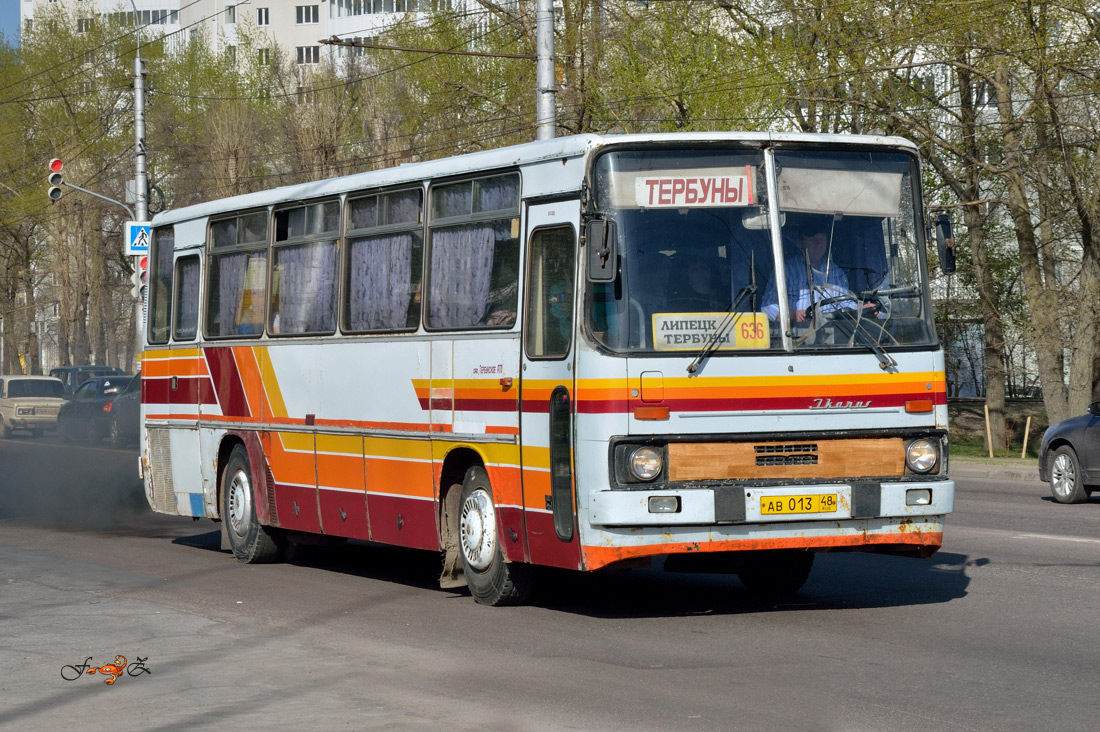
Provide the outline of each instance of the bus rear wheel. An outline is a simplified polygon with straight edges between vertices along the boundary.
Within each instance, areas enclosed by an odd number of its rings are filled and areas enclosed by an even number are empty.
[[[253,499],[252,479],[247,452],[243,445],[238,445],[233,448],[222,475],[222,519],[225,524],[230,547],[238,560],[249,564],[273,562],[279,557],[279,546],[268,529],[260,524],[257,519]]]
[[[459,547],[465,578],[472,595],[478,603],[493,606],[522,604],[529,598],[533,585],[532,568],[524,563],[505,563],[500,547],[497,521],[491,488],[486,471],[480,467],[473,467],[467,471],[462,487],[459,515]]]
[[[752,594],[769,599],[778,599],[794,594],[804,585],[808,578],[814,561],[814,553],[802,550],[775,550],[756,552],[745,557],[738,573],[741,582]]]

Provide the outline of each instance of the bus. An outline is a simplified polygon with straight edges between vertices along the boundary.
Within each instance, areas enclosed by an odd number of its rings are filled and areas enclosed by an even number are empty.
[[[467,587],[478,603],[515,604],[529,599],[540,566],[584,570],[651,566],[673,571],[735,573],[749,590],[776,597],[802,588],[817,552],[866,551],[927,558],[938,550],[955,495],[950,477],[944,359],[934,322],[929,277],[933,232],[922,198],[918,149],[902,138],[872,136],[724,132],[564,137],[230,197],[155,215],[142,372],[141,472],[148,502],[156,512],[220,521],[223,546],[246,563],[276,562],[293,543],[354,539],[441,552],[441,587]]]

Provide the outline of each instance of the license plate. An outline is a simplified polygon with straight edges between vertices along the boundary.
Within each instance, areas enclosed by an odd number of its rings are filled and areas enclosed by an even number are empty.
[[[765,515],[799,514],[814,513],[833,513],[837,511],[837,494],[827,494],[768,496],[760,498],[760,514]]]

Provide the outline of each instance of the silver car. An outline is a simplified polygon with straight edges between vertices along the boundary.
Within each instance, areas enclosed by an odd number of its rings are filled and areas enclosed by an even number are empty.
[[[42,435],[44,431],[56,429],[59,410],[64,403],[64,386],[60,380],[54,377],[13,375],[14,376],[0,376],[0,437],[9,438],[14,430],[25,430],[37,437]]]

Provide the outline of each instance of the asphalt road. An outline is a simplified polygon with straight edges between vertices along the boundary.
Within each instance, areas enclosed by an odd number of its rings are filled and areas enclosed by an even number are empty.
[[[0,440],[0,668],[0,729],[536,730],[1095,730],[1100,709],[1096,608],[1100,608],[1100,498],[1079,506],[1057,506],[1037,479],[963,478],[942,552],[926,560],[855,554],[820,555],[809,583],[793,601],[778,605],[754,603],[735,578],[642,571],[549,575],[530,607],[492,609],[477,605],[463,592],[439,590],[436,555],[357,543],[303,552],[291,563],[247,567],[219,550],[216,524],[150,514],[140,493],[134,451],[62,446],[47,440]],[[102,675],[75,672],[111,662],[124,655],[130,672],[108,687]]]

